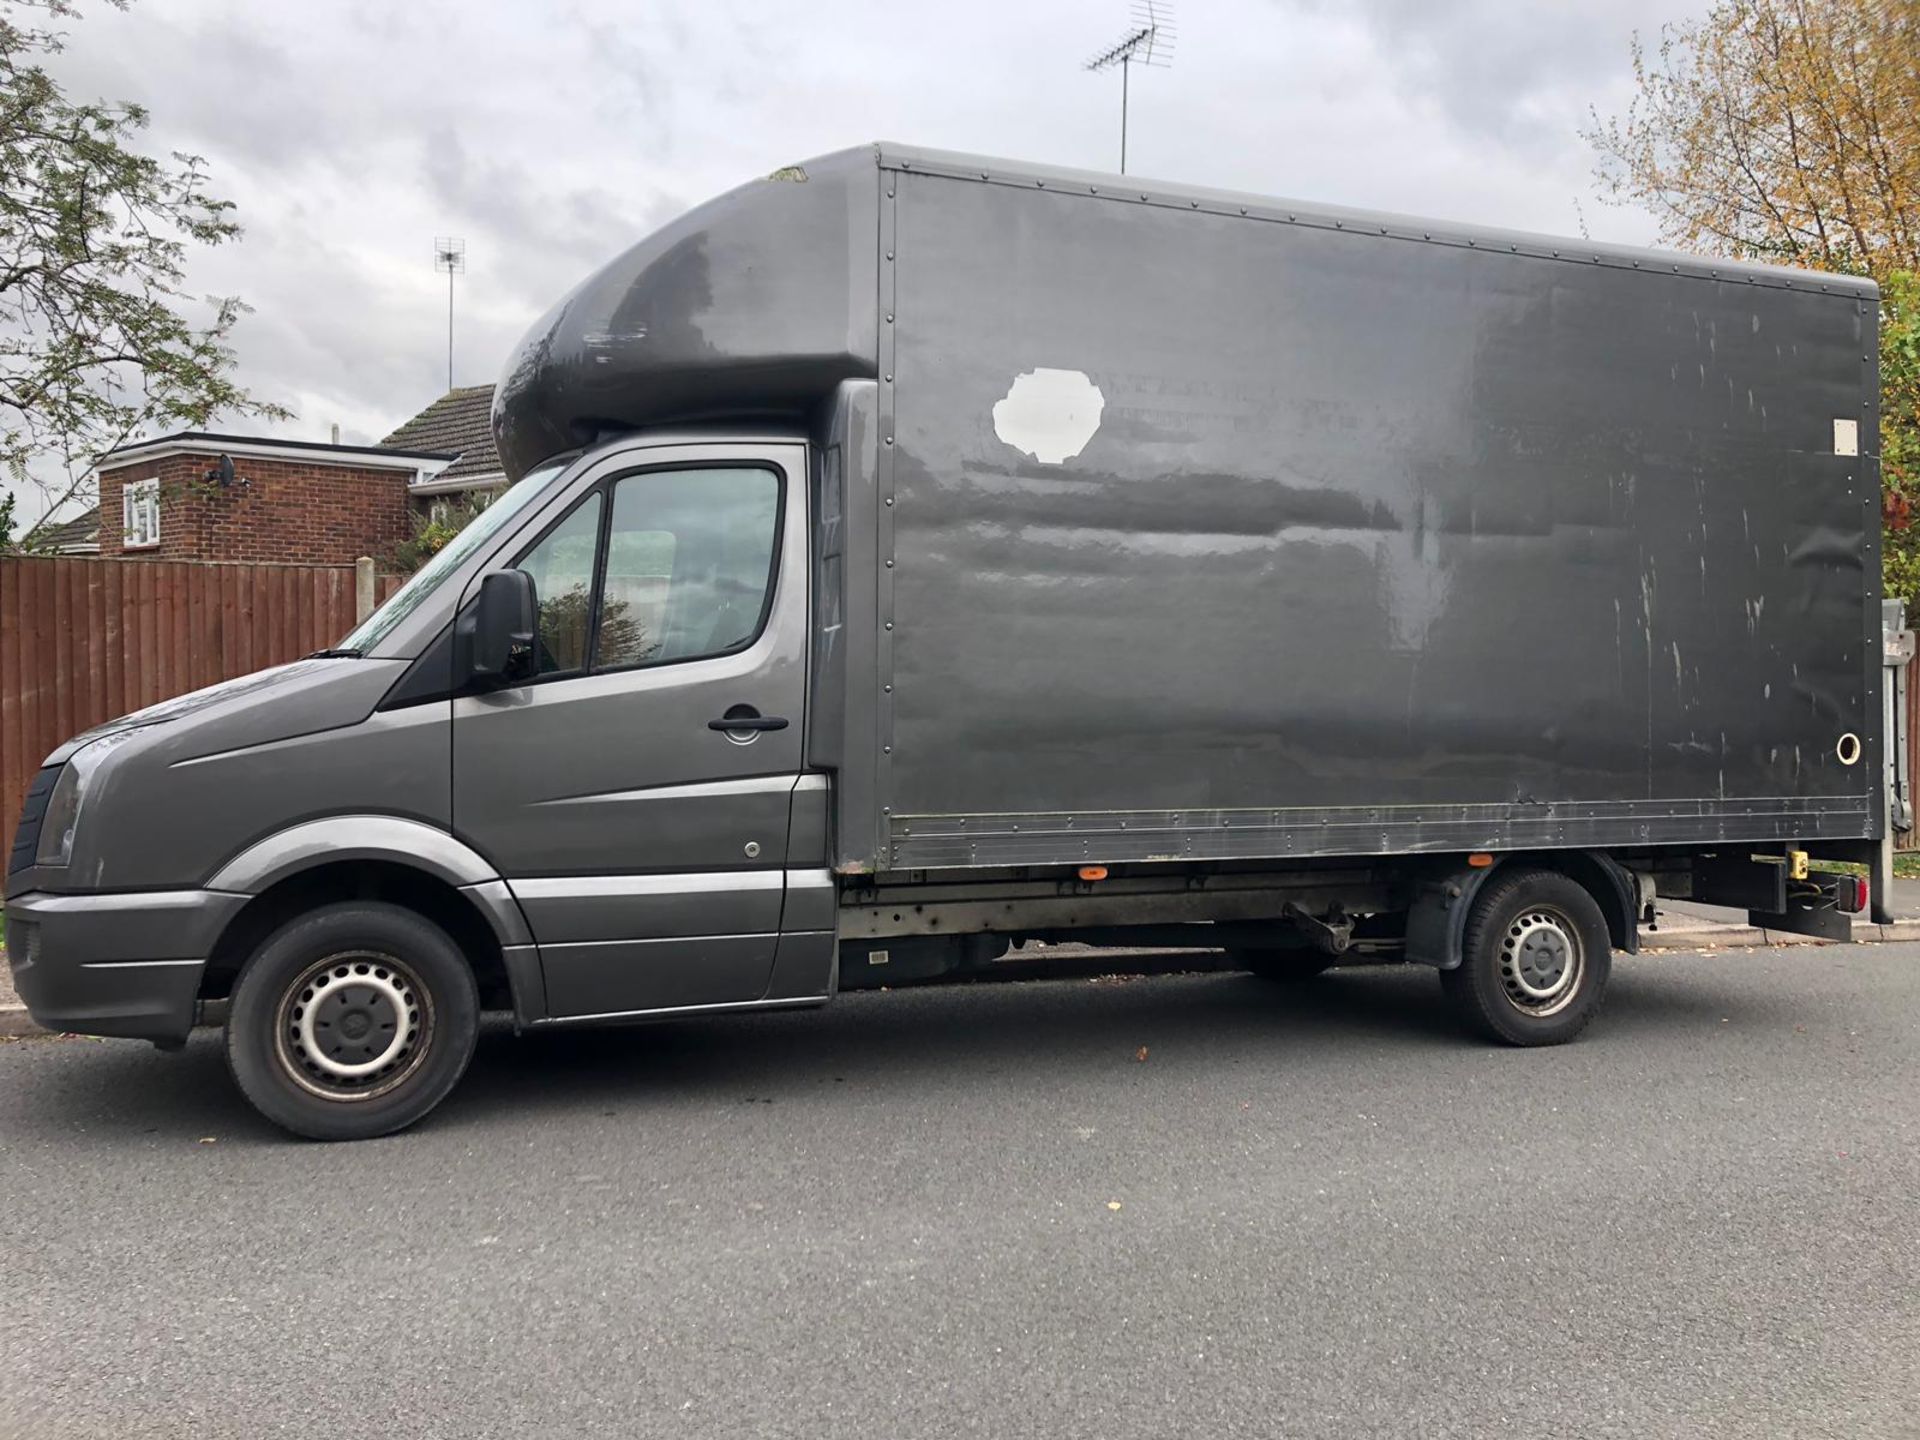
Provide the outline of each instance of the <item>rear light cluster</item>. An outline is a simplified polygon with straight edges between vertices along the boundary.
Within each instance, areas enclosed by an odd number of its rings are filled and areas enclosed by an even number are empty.
[[[1868,897],[1868,882],[1863,876],[1841,875],[1834,878],[1834,892],[1837,909],[1849,913],[1857,913],[1866,908]]]

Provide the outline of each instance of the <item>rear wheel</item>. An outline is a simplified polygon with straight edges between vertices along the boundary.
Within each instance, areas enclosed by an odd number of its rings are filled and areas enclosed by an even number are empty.
[[[1443,991],[1463,1022],[1482,1035],[1508,1044],[1529,1046],[1563,1043],[1582,1031],[1600,1009],[1610,972],[1610,938],[1603,914],[1588,891],[1556,870],[1524,869],[1493,876],[1475,901],[1465,929],[1461,965],[1439,973]]]
[[[323,907],[283,925],[247,962],[235,984],[225,1033],[229,1069],[248,1100],[269,1119],[300,1136],[328,1141],[367,1138],[397,1131],[422,1117],[453,1089],[471,1058],[480,1018],[477,988],[467,958],[443,931],[411,910],[381,902],[347,902]]]

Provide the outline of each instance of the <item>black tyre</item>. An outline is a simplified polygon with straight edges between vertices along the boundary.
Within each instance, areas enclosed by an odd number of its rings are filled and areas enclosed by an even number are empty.
[[[1601,1007],[1610,971],[1610,936],[1599,906],[1584,888],[1560,872],[1521,868],[1493,876],[1476,899],[1465,928],[1462,963],[1455,969],[1439,972],[1442,990],[1464,1023],[1485,1037],[1509,1044],[1527,1046],[1565,1043],[1585,1028]]]
[[[1274,983],[1291,984],[1306,982],[1319,976],[1335,963],[1333,957],[1319,950],[1307,949],[1260,949],[1242,948],[1229,952],[1236,965],[1257,977]]]
[[[393,1133],[422,1118],[453,1089],[470,1062],[478,1029],[479,1001],[473,972],[463,952],[441,929],[412,911],[382,902],[344,902],[323,907],[292,920],[266,940],[242,968],[233,990],[225,1037],[229,1068],[242,1093],[264,1116],[297,1135],[319,1140],[353,1140]]]

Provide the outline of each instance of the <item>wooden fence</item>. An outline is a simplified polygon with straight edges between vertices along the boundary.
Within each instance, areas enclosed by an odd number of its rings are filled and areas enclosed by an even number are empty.
[[[144,706],[329,647],[356,624],[355,571],[352,566],[308,566],[0,556],[0,855],[7,854],[27,785],[46,754],[75,733]],[[401,583],[400,577],[380,576],[375,595],[382,601]]]

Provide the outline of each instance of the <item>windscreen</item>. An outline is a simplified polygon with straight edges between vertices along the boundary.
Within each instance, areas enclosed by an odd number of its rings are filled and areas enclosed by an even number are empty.
[[[535,469],[500,495],[378,609],[340,643],[339,649],[366,653],[431,596],[476,551],[545,490],[546,483],[566,462],[556,462]]]

